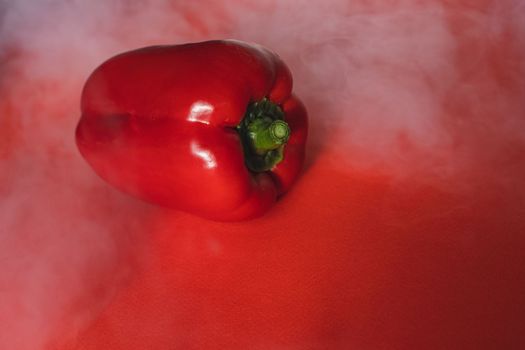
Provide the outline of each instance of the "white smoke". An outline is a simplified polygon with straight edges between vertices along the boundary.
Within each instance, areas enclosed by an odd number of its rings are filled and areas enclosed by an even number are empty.
[[[318,157],[330,157],[341,169],[379,167],[391,173],[450,176],[477,167],[490,170],[496,159],[522,158],[508,150],[515,145],[523,146],[525,123],[525,43],[525,7],[522,1],[504,1],[478,5],[436,1],[234,1],[112,1],[14,0],[1,3],[0,8],[0,349],[41,350],[60,332],[74,334],[90,321],[132,271],[134,247],[148,227],[148,206],[111,190],[97,178],[80,157],[74,144],[73,131],[79,116],[79,94],[86,77],[102,60],[122,51],[148,45],[176,43],[221,38],[234,38],[261,43],[279,53],[289,64],[295,79],[295,90],[308,106],[311,122],[308,163],[313,164]]]

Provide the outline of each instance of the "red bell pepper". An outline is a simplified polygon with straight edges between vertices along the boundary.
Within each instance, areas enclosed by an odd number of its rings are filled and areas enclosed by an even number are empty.
[[[182,210],[216,220],[242,220],[262,215],[295,181],[303,164],[307,131],[307,118],[304,106],[292,93],[292,78],[289,70],[277,55],[258,45],[230,40],[170,46],[152,46],[124,53],[107,60],[91,74],[84,87],[81,100],[82,115],[76,131],[77,144],[81,153],[98,175],[122,191],[153,203]]]

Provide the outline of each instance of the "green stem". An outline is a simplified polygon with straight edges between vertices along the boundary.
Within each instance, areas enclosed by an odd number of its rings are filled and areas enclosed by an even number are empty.
[[[243,146],[245,157],[245,162],[248,168],[255,172],[260,172],[270,170],[283,159],[284,152],[284,147],[290,136],[291,131],[288,125],[284,120],[284,114],[280,107],[266,99],[253,103],[249,106],[244,118],[237,127]]]
[[[271,150],[276,149],[287,142],[290,132],[290,130],[286,122],[279,120],[275,120],[269,123],[265,119],[261,122],[257,121],[252,122],[248,127],[249,133],[253,148],[257,154],[262,155]]]

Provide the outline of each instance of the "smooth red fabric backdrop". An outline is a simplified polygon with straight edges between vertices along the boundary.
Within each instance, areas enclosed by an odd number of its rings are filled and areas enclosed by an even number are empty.
[[[103,5],[47,7],[51,21],[19,5],[5,17],[15,22],[17,13],[29,16],[3,47],[3,74],[0,128],[0,195],[4,197],[1,217],[17,248],[6,240],[2,284],[10,308],[0,318],[8,331],[1,338],[14,349],[41,349],[27,345],[32,336],[47,339],[45,348],[66,350],[283,349],[516,349],[525,348],[525,128],[525,47],[523,40],[524,7],[517,1],[485,1],[431,1],[427,5],[414,1],[341,2],[233,2],[187,5],[174,1],[153,12],[160,2],[133,2],[108,12]],[[282,54],[294,73],[296,88],[309,109],[311,125],[307,164],[298,184],[265,216],[249,222],[218,223],[145,204],[117,192],[97,178],[81,158],[72,142],[81,87],[88,73],[104,59],[119,51],[149,44],[201,40],[219,37],[230,37],[261,42]],[[52,340],[38,333],[48,323]],[[29,47],[23,39],[37,37]],[[26,292],[37,283],[39,292]]]

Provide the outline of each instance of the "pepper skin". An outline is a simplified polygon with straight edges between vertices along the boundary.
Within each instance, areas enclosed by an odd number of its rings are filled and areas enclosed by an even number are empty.
[[[234,221],[253,218],[261,215],[269,209],[279,197],[287,191],[296,179],[303,165],[307,132],[307,115],[303,104],[292,93],[292,79],[290,71],[277,55],[258,45],[229,40],[169,46],[152,46],[124,53],[107,60],[91,74],[84,87],[81,100],[82,116],[76,130],[76,139],[79,150],[98,175],[120,190],[147,201],[215,220]]]

